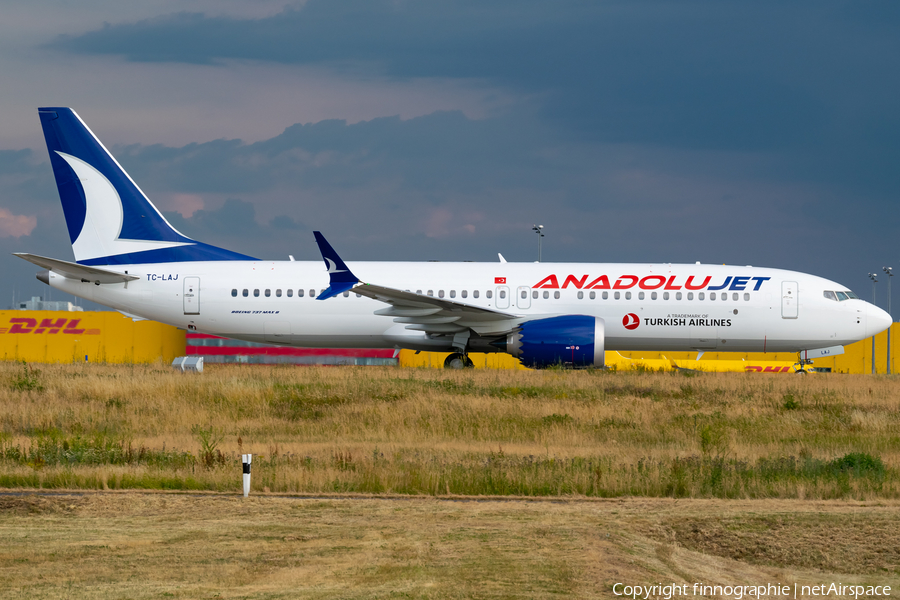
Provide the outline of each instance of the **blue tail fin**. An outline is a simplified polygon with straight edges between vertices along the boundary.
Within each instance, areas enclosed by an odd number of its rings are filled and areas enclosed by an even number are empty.
[[[38,109],[76,261],[86,265],[108,265],[195,261],[256,260],[250,257],[192,240],[173,228],[72,109],[61,107]]]
[[[314,235],[327,268],[330,279],[330,283],[329,287],[321,292],[317,299],[322,300],[330,298],[353,288],[359,283],[359,279],[353,274],[333,248],[319,231],[314,231]]]

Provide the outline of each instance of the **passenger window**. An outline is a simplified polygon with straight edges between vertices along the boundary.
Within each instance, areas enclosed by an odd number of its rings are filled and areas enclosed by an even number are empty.
[[[539,292],[535,290],[533,291],[532,292],[532,298],[534,299],[538,299],[539,295]]]
[[[450,299],[451,298],[455,298],[456,296],[456,292],[455,290],[451,290],[449,294]]]
[[[577,298],[579,299],[583,299],[584,295],[583,291],[579,291],[577,294]]]
[[[478,297],[479,299],[479,292],[478,290],[474,290],[473,293],[473,298],[477,299]]]
[[[347,297],[349,297],[349,291],[344,291],[342,295],[346,298]]]
[[[248,297],[249,291],[248,293],[248,289],[243,289],[242,292],[242,296],[244,297]]]
[[[750,294],[748,293],[744,293],[744,301],[749,301],[750,299]]]
[[[739,298],[739,294],[736,292],[734,292],[732,296],[732,300],[735,301],[737,301]]]
[[[554,293],[554,299],[559,299],[560,297],[560,293],[561,292],[557,291],[555,292]]]
[[[687,295],[687,300],[693,300],[694,294],[693,296],[693,292],[688,292]]]
[[[467,290],[462,290],[461,293],[461,297],[463,298],[467,298]]]
[[[264,293],[265,297],[270,297],[271,295],[271,291],[270,289],[266,289]]]
[[[723,292],[721,295],[721,297],[723,301],[727,301],[728,297],[727,292]]]
[[[705,295],[704,292],[699,292],[698,295],[698,299],[701,301],[705,299]]]
[[[486,298],[490,299],[491,297],[492,299],[492,291],[488,290],[487,292],[486,290]]]
[[[237,289],[232,289],[231,293],[232,297],[237,297],[238,294]]]
[[[277,296],[275,297],[281,297],[282,295],[282,290],[280,289],[276,289],[275,295]]]
[[[422,294],[422,290],[416,290],[416,294],[422,295],[420,294]]]
[[[504,290],[500,290],[499,293],[499,298],[504,299],[506,298],[506,291]]]
[[[669,300],[669,292],[664,292],[663,295],[663,300]]]
[[[592,291],[591,291],[589,295],[590,299],[592,300],[596,298],[596,292]]]
[[[682,300],[682,293],[680,292],[676,292],[676,297],[675,299],[679,301]]]
[[[545,299],[549,299],[549,293],[548,291],[544,291],[543,294],[543,298]]]
[[[716,300],[716,294],[715,292],[711,292],[710,295],[710,300]],[[702,297],[702,292],[701,295]]]
[[[657,292],[651,292],[651,299],[653,300],[657,300],[658,297]]]
[[[428,290],[427,292],[427,296],[432,297],[434,296],[433,290]]]
[[[304,297],[305,291],[302,289],[298,289],[297,296],[300,297]]]
[[[314,298],[315,296],[315,291],[314,289],[310,289],[309,292],[309,296],[310,298]]]
[[[528,293],[527,295],[527,291],[523,290],[521,292],[521,298],[523,299],[527,299]]]
[[[253,297],[259,297],[260,293],[259,289],[254,289],[253,295],[255,296]]]
[[[632,294],[630,291],[625,293],[625,298],[626,300],[630,300],[632,296]]]
[[[286,293],[287,293],[287,297],[292,297],[293,295],[293,289],[288,289]]]
[[[439,298],[444,298],[444,290],[439,290],[438,295]]]
[[[358,298],[362,297],[362,295],[358,293],[357,293],[354,295]]]
[[[645,298],[645,293],[643,292],[639,292],[638,295],[638,299],[640,300],[644,300]],[[655,293],[653,293],[654,298],[655,300]]]
[[[620,298],[620,292],[616,291],[615,293],[614,291],[614,298],[615,300],[619,300]]]
[[[604,291],[602,294],[602,298],[605,300],[609,299],[608,298],[608,292]]]

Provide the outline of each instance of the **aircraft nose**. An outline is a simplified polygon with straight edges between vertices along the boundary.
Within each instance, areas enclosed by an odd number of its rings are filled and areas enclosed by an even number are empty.
[[[887,329],[892,324],[892,318],[887,312],[880,308],[868,303],[866,319],[866,337],[871,337]]]

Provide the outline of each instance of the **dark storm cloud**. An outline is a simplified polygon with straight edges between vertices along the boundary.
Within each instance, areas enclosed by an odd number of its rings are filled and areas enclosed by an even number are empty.
[[[233,58],[294,64],[317,64],[406,78],[429,77],[476,79],[542,98],[544,117],[590,139],[618,142],[642,142],[691,147],[756,149],[818,144],[834,118],[847,113],[846,95],[837,81],[852,75],[862,84],[896,88],[897,39],[895,11],[880,3],[859,10],[841,3],[709,2],[684,3],[656,2],[420,2],[312,0],[304,5],[261,20],[182,13],[131,23],[107,25],[98,30],[54,41],[53,47],[73,52],[122,55],[133,61],[209,63]],[[867,73],[856,69],[861,60],[869,64]],[[857,108],[866,107],[866,99],[856,98]]]
[[[398,187],[423,192],[458,191],[481,189],[485,186],[527,183],[538,188],[550,185],[547,169],[553,170],[554,159],[540,158],[540,151],[552,143],[553,135],[533,136],[536,128],[504,118],[474,121],[457,112],[441,112],[408,120],[390,117],[352,124],[337,120],[293,125],[274,138],[246,145],[237,140],[221,140],[175,148],[158,145],[116,147],[115,153],[126,169],[139,181],[153,182],[155,189],[185,192],[225,193],[257,192],[275,188],[297,186],[309,189],[335,189],[364,188],[380,181],[394,181]]]

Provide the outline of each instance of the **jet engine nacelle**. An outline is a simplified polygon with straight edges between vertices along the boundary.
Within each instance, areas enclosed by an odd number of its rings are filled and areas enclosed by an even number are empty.
[[[543,368],[555,365],[563,365],[577,367],[604,367],[605,331],[605,321],[600,318],[582,315],[567,315],[529,321],[522,324],[517,332],[510,333],[504,343],[496,344],[501,347],[505,347],[505,351],[519,359],[523,365],[533,368]]]

